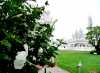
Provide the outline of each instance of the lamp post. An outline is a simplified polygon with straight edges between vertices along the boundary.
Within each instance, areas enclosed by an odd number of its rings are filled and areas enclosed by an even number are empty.
[[[81,60],[77,65],[78,73],[80,73],[80,72],[82,65]]]

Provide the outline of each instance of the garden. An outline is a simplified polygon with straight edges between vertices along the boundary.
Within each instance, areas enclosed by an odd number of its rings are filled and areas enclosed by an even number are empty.
[[[95,55],[91,54],[89,52],[85,52],[67,51],[58,51],[58,47],[65,43],[63,40],[64,39],[55,39],[54,41],[53,36],[54,38],[53,32],[55,28],[54,24],[55,24],[57,20],[47,21],[43,21],[43,19],[48,19],[42,16],[44,16],[46,12],[46,8],[49,4],[47,0],[46,1],[44,0],[44,4],[40,5],[41,4],[38,4],[37,0],[0,0],[0,73],[38,73],[38,70],[40,70],[47,66],[48,67],[54,67],[56,63],[57,65],[57,66],[70,72],[71,73],[79,73],[77,72],[83,73],[87,73],[100,72],[100,28],[99,26],[95,27],[90,27],[86,37],[89,41],[90,44],[95,47],[95,51],[92,53],[96,53]],[[56,62],[55,60],[56,58]]]

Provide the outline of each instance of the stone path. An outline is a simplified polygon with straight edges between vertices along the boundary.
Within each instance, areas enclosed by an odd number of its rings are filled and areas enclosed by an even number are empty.
[[[46,73],[71,73],[69,72],[64,70],[56,66],[57,67],[50,68],[52,67],[46,68]],[[44,73],[44,69],[40,70],[39,71],[38,73]]]

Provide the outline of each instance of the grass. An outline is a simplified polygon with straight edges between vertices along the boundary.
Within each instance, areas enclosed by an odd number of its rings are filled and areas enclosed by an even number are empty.
[[[57,65],[62,68],[71,72],[72,73],[78,73],[77,66],[77,64],[81,61],[82,62],[82,66],[80,70],[80,73],[90,73],[92,71],[99,71],[100,73],[100,55],[92,55],[88,53],[90,52],[84,52],[70,51],[59,51],[59,56],[58,54],[57,58],[56,62],[57,60]]]

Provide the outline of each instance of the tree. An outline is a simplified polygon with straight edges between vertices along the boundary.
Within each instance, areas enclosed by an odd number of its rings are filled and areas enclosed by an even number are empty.
[[[97,54],[100,54],[100,26],[94,26],[96,27],[92,27],[90,28],[88,34],[87,32],[87,37],[86,38],[88,39],[90,44],[91,44],[95,47]]]
[[[0,73],[32,73],[37,73],[37,68],[39,68],[39,66],[43,66],[52,62],[50,61],[49,61],[51,57],[55,57],[56,53],[57,55],[56,49],[57,51],[58,46],[52,45],[54,44],[50,45],[51,40],[49,39],[54,36],[52,34],[52,33],[54,29],[54,24],[50,23],[42,23],[37,20],[40,20],[41,16],[45,10],[45,6],[48,5],[48,2],[46,1],[44,6],[39,7],[35,0],[32,2],[36,3],[36,6],[32,6],[26,1],[28,0],[0,0]],[[25,60],[24,67],[21,68],[23,69],[18,69],[14,68],[14,64],[16,63],[16,60],[18,56],[23,56],[21,55],[25,54]],[[25,44],[27,48],[26,50],[25,48]],[[27,52],[27,56],[26,54]],[[34,71],[36,72],[33,72]]]

